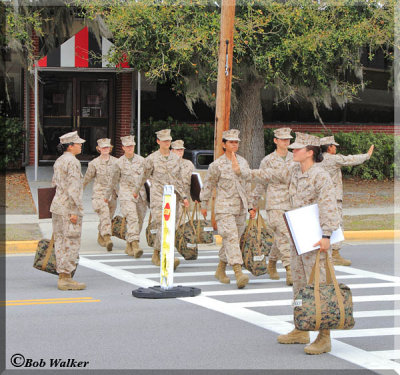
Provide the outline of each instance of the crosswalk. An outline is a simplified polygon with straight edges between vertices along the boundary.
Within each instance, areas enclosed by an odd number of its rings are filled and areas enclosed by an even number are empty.
[[[350,330],[332,331],[332,350],[330,354],[369,370],[393,370],[400,374],[400,351],[393,348],[394,337],[400,334],[400,328],[395,326],[395,320],[400,314],[400,310],[395,309],[395,303],[400,300],[400,277],[367,271],[353,267],[335,267],[338,281],[346,284],[352,289],[356,326]],[[201,250],[197,261],[182,261],[174,275],[174,285],[193,286],[203,289],[198,297],[181,298],[182,301],[200,306],[238,319],[278,334],[288,333],[293,327],[292,304],[292,288],[285,285],[285,269],[278,266],[281,280],[271,280],[265,275],[257,277],[250,275],[250,283],[243,289],[237,290],[232,270],[228,270],[227,274],[231,279],[231,284],[221,284],[213,277],[218,261],[218,250]],[[134,259],[123,254],[108,253],[81,256],[80,265],[96,270],[115,278],[132,284],[136,287],[149,287],[159,284],[159,271],[151,263],[151,253],[145,253],[141,259]],[[358,337],[369,341],[368,350],[359,344]],[[316,333],[312,332],[310,338],[315,339]]]

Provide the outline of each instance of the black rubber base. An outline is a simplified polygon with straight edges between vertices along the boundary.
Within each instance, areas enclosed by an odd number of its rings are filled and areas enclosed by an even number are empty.
[[[193,297],[198,295],[201,293],[201,289],[192,287],[177,286],[167,290],[163,289],[159,286],[155,286],[148,288],[140,288],[132,291],[132,295],[138,298],[159,299],[171,298],[188,297]]]

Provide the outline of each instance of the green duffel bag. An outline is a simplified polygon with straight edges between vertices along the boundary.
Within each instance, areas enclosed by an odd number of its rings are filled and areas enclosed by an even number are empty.
[[[199,244],[210,244],[214,242],[213,232],[214,230],[211,224],[211,222],[205,219],[199,219],[200,215],[199,214],[199,204],[197,201],[194,206],[191,219],[196,232],[196,242]]]
[[[327,255],[325,264],[326,272],[326,284],[320,284],[320,251],[317,251],[316,260],[307,285],[299,290],[294,299],[294,321],[296,329],[307,331],[315,331],[323,329],[350,329],[354,326],[352,294],[350,288],[344,284],[338,284],[331,261]]]
[[[175,235],[175,246],[178,252],[183,256],[185,260],[196,260],[198,256],[198,247],[196,239],[196,232],[194,227],[193,222],[189,217],[188,211],[186,207],[184,207],[181,214],[178,225]],[[185,222],[186,216],[189,220]]]
[[[240,241],[240,248],[242,253],[242,257],[245,268],[255,276],[259,276],[267,273],[267,260],[272,244],[271,236],[268,234],[266,226],[261,214],[257,211],[257,219],[250,219],[244,233],[243,234]]]
[[[149,247],[154,247],[154,244],[156,236],[158,230],[157,227],[157,223],[151,221],[151,213],[150,213],[147,227],[146,228],[146,239]]]
[[[51,240],[43,239],[38,242],[38,244],[34,260],[33,267],[39,270],[53,274],[58,275],[56,268],[56,258],[54,246],[54,236],[53,234]],[[73,276],[76,270],[76,269],[70,274]]]
[[[125,240],[126,232],[126,218],[118,215],[112,219],[111,227],[112,225],[112,236]]]

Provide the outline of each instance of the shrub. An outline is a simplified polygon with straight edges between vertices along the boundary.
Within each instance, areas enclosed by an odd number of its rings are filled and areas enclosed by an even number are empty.
[[[171,128],[171,135],[174,140],[180,139],[184,140],[184,144],[187,149],[213,149],[214,137],[214,124],[202,124],[198,126],[194,126],[187,124],[179,124],[170,118],[165,121],[154,121],[150,118],[148,122],[142,125],[141,130],[142,147],[141,152],[142,156],[146,157],[147,156],[158,149],[155,132],[167,128]]]
[[[396,169],[396,176],[400,176],[400,166],[396,166],[395,161],[400,159],[400,151],[395,148],[395,141],[400,146],[400,137],[382,133],[362,132],[354,132],[346,133],[340,132],[334,134],[336,141],[339,145],[336,152],[344,155],[359,154],[365,154],[373,143],[375,145],[374,151],[370,160],[360,165],[351,167],[343,167],[342,170],[343,175],[350,176],[356,176],[366,180],[376,179],[380,180],[387,179],[394,179]],[[273,141],[273,129],[265,129],[265,142],[266,154],[272,152],[275,148]],[[331,135],[331,134],[313,133],[320,137]]]
[[[20,119],[14,118],[0,117],[0,142],[3,153],[0,163],[1,169],[3,170],[7,168],[20,168],[21,162],[21,158],[23,150],[24,144],[24,128],[23,123]]]
[[[374,133],[370,132],[366,133],[353,133],[339,133],[335,134],[335,139],[339,144],[337,152],[345,155],[354,154],[362,154],[366,153],[371,145],[374,144],[374,151],[369,161],[357,166],[343,168],[343,173],[347,175],[356,176],[366,180],[375,179],[381,180],[394,178],[395,163],[394,154],[394,148],[395,136],[382,133]]]
[[[358,166],[348,167],[342,168],[343,175],[350,176],[356,176],[366,180],[375,179],[381,180],[386,179],[393,179],[395,175],[400,177],[400,165],[396,165],[395,160],[400,160],[400,152],[399,147],[395,148],[395,141],[400,147],[400,136],[395,136],[382,133],[376,133],[368,132],[362,133],[356,132],[346,133],[340,132],[334,134],[336,142],[340,144],[337,152],[345,155],[366,153],[371,145],[375,145],[374,152],[370,160]],[[154,121],[150,118],[148,122],[142,125],[141,131],[142,147],[141,154],[146,156],[158,149],[155,132],[165,128],[170,128],[173,140],[183,139],[185,143],[185,147],[189,149],[213,149],[214,139],[214,124],[208,123],[195,126],[188,124],[182,124],[177,122],[170,118],[165,121]],[[275,150],[273,129],[268,128],[264,130],[265,151],[265,155],[267,155]],[[314,134],[321,137],[333,134]]]

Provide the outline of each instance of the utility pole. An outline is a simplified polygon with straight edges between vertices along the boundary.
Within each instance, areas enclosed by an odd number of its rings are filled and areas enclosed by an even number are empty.
[[[221,20],[220,41],[218,63],[218,74],[216,100],[215,130],[214,137],[214,161],[223,154],[222,143],[222,132],[229,129],[231,98],[232,69],[233,53],[233,37],[234,27],[235,5],[235,0],[222,0],[221,11]]]

